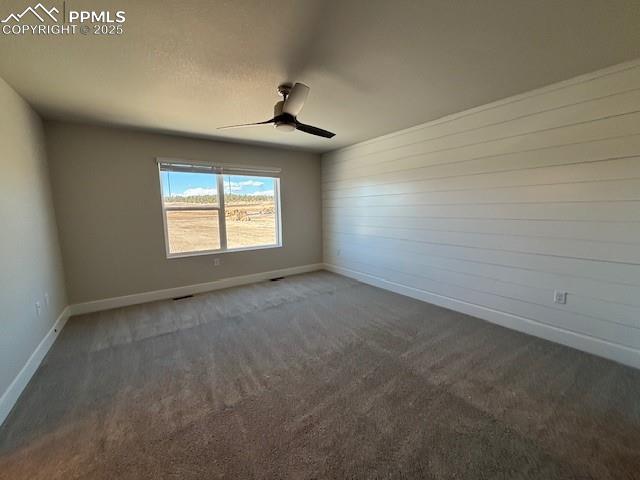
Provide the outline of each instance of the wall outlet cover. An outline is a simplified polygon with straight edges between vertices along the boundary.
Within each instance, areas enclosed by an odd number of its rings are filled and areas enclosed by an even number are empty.
[[[567,300],[567,292],[563,291],[559,291],[557,290],[555,291],[554,292],[554,303],[559,304],[566,304]]]

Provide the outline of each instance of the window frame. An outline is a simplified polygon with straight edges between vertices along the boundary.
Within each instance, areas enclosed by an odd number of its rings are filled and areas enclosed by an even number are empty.
[[[280,169],[268,167],[260,168],[260,167],[210,163],[197,161],[158,157],[156,161],[160,186],[160,201],[162,213],[166,259],[171,259],[236,252],[281,248],[283,246],[281,212],[280,185]],[[274,196],[276,227],[276,240],[274,244],[229,248],[227,244],[225,206],[224,183],[224,175],[253,176],[266,176],[274,180]],[[218,202],[217,206],[187,207],[166,207],[164,200],[164,186],[162,180],[162,165],[169,164],[198,167],[210,167],[212,172],[204,172],[216,176],[217,196]],[[217,211],[218,215],[220,248],[214,249],[174,253],[170,253],[169,235],[167,221],[167,212],[172,211]]]

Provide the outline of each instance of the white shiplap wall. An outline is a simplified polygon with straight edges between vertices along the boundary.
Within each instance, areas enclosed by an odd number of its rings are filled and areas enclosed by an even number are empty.
[[[330,269],[373,284],[632,365],[640,368],[640,60],[583,76],[326,154],[323,158],[324,261]],[[553,303],[554,289],[569,292],[567,305]]]

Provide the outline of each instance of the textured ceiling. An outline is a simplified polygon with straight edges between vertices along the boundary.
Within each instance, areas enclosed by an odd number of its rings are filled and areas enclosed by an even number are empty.
[[[250,142],[264,142],[327,151],[640,56],[640,3],[636,0],[413,0],[349,0],[335,1],[269,0],[259,1],[169,0],[66,0],[67,8],[126,10],[125,34],[118,37],[83,36],[51,37],[0,35],[0,75],[46,117],[131,127]],[[274,88],[283,81],[302,81],[312,88],[300,120],[338,133],[334,139],[326,140],[299,133],[282,133],[266,127],[221,132],[216,126],[269,119],[277,96]],[[0,17],[21,10],[33,2],[5,0],[0,4]],[[62,1],[43,1],[44,5],[61,7]]]

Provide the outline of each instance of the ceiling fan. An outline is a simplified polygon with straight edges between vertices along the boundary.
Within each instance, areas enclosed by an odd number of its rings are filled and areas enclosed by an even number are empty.
[[[283,84],[277,87],[277,93],[284,98],[275,104],[274,111],[274,117],[269,120],[261,122],[220,127],[217,129],[229,129],[273,124],[277,130],[288,132],[297,130],[314,135],[326,138],[331,138],[335,136],[335,133],[302,123],[297,120],[297,116],[302,109],[309,92],[309,87],[301,83],[296,83],[292,86],[289,84]]]

